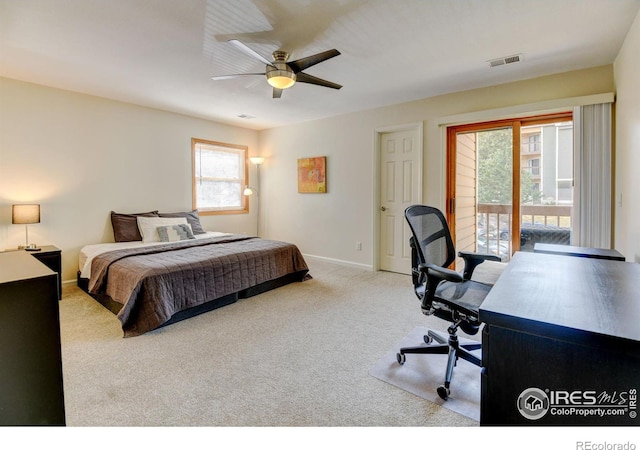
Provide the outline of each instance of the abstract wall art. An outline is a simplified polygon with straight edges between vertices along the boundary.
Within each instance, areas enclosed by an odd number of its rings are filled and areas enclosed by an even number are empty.
[[[326,170],[326,157],[321,157],[301,158],[297,160],[298,175],[298,193],[327,193]]]

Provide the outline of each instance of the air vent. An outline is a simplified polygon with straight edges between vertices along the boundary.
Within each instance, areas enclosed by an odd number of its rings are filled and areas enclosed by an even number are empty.
[[[519,62],[523,61],[522,60],[522,54],[516,54],[518,55],[513,55],[505,57],[495,59],[488,61],[489,65],[491,68]]]
[[[252,116],[245,114],[241,114],[236,117],[238,117],[244,119],[254,119],[255,117],[256,116]]]

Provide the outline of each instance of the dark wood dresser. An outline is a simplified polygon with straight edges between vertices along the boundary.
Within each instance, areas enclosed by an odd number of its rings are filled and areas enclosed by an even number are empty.
[[[58,275],[26,251],[0,252],[0,425],[11,426],[36,425],[65,425],[63,382],[61,352],[58,294]]]

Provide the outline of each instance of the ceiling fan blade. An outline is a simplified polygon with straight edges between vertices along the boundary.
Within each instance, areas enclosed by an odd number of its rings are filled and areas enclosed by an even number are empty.
[[[221,80],[229,79],[244,76],[252,76],[259,75],[264,76],[267,74],[263,73],[245,73],[241,74],[233,74],[216,76],[212,76],[211,79],[216,81]]]
[[[273,98],[281,98],[282,93],[283,89],[279,89],[274,87],[273,90]]]
[[[318,85],[321,86],[335,89],[339,89],[343,86],[326,80],[324,80],[301,72],[296,75],[296,81],[299,82]]]
[[[329,59],[341,54],[338,50],[332,49],[307,57],[303,58],[287,63],[289,66],[296,74],[307,68]]]
[[[268,60],[250,48],[240,41],[236,39],[232,39],[227,41],[246,54],[252,57],[269,66],[273,66],[272,62]]]

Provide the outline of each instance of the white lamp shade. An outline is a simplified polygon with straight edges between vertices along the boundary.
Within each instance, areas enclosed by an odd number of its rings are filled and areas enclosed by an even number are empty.
[[[249,158],[252,163],[256,165],[259,165],[264,163],[265,159],[264,157],[254,156],[256,157],[251,157]]]
[[[282,89],[286,89],[292,87],[296,81],[296,77],[294,73],[290,71],[273,70],[267,74],[267,80],[270,85],[275,88]]]
[[[12,205],[12,224],[29,224],[40,223],[40,204],[20,204],[18,205]]]

